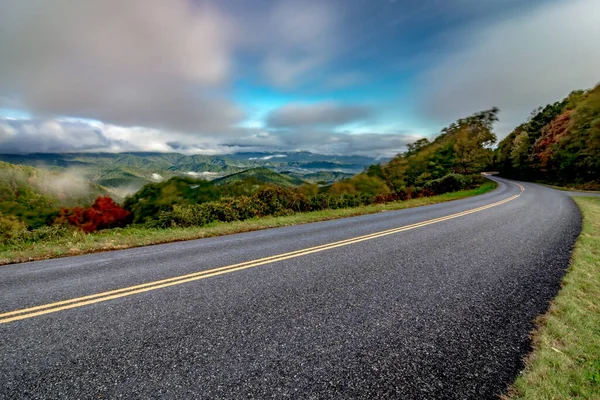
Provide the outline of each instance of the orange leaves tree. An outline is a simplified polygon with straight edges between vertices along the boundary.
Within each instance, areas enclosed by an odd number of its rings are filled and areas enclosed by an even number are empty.
[[[102,229],[106,229],[124,226],[130,222],[130,212],[124,209],[115,202],[111,198],[107,197],[98,197],[90,208],[76,207],[71,209],[67,208],[63,208],[54,223],[67,224],[74,226],[87,233],[94,232]]]

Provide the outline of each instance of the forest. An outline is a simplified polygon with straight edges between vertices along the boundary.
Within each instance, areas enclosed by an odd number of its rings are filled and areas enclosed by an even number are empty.
[[[577,90],[562,100],[534,110],[527,121],[517,127],[499,143],[495,156],[495,168],[505,177],[587,189],[600,189],[600,85],[587,91]]]

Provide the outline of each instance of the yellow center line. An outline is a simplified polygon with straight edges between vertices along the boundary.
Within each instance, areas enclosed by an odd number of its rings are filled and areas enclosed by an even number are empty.
[[[500,201],[476,208],[451,215],[387,230],[304,249],[263,258],[231,265],[174,277],[85,296],[7,312],[0,314],[0,324],[11,322],[106,301],[158,289],[198,280],[281,261],[349,245],[398,233],[457,218],[498,206],[518,198],[525,189],[521,184],[516,184],[521,189],[521,193]]]

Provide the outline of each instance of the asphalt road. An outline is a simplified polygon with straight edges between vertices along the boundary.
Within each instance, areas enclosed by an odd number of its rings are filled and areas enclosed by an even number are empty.
[[[556,294],[581,225],[579,210],[567,193],[523,182],[524,192],[515,183],[499,179],[499,189],[482,196],[432,206],[223,237],[0,267],[0,398],[97,398],[260,398],[437,398],[475,399],[496,398],[516,376],[530,347],[528,336],[535,317],[545,311],[549,300]],[[27,311],[10,312],[199,272],[186,281],[182,278]],[[289,255],[214,272],[202,272],[285,253]],[[406,226],[408,228],[319,248],[313,247]],[[454,215],[482,207],[479,211]]]

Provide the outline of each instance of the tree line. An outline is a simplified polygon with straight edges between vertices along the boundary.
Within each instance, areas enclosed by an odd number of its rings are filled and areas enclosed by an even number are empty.
[[[575,185],[583,188],[596,189],[600,188],[600,85],[592,89],[574,91],[562,100],[534,110],[527,121],[517,127],[499,143],[495,157],[495,166],[503,176],[526,180],[539,181],[561,185]]]

